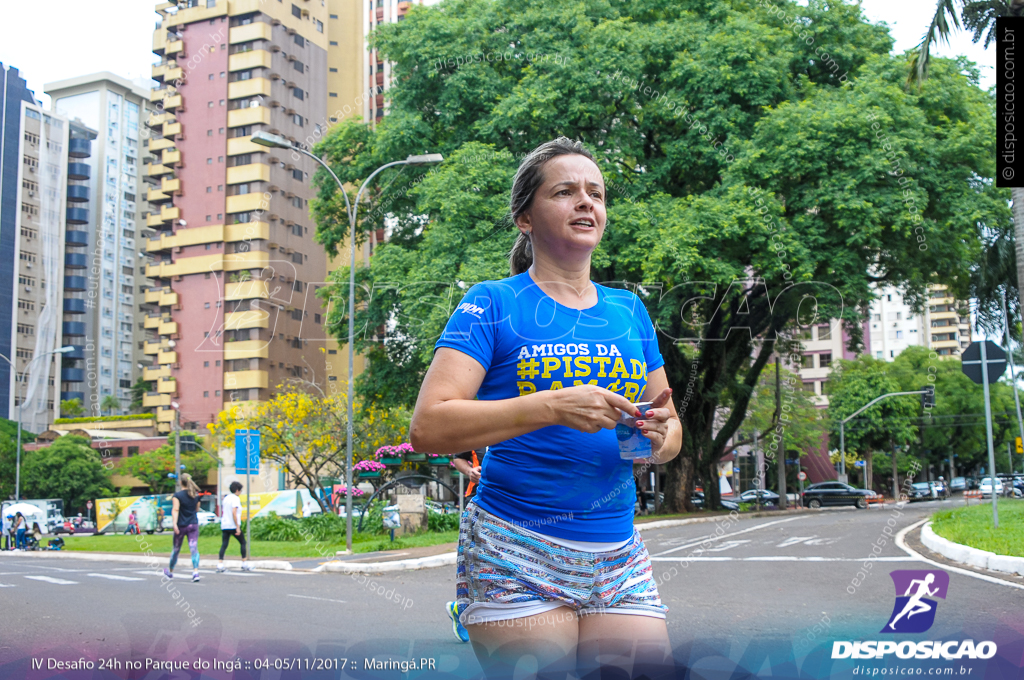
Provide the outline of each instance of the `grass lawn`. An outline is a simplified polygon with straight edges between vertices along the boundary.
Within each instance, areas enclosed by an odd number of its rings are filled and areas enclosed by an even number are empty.
[[[977,505],[939,512],[932,516],[932,529],[939,535],[953,542],[1002,555],[1024,557],[1024,501],[1008,499],[998,500],[999,530],[993,529],[991,501],[989,500]]]
[[[162,553],[171,554],[173,533],[166,531],[160,534],[134,536],[128,535],[93,535],[64,537],[66,550],[73,551],[123,553],[143,553],[147,548],[158,554]],[[344,539],[337,543],[318,544],[314,540],[307,543],[299,541],[253,541],[250,554],[254,558],[301,558],[334,557],[336,552],[346,549]],[[458,541],[458,531],[447,531],[399,537],[392,543],[387,535],[355,534],[353,544],[353,552],[360,553],[404,548],[428,546]],[[219,551],[221,543],[220,537],[199,536],[199,550],[201,556],[215,556]],[[233,538],[226,554],[226,559],[239,559],[239,546]],[[187,561],[188,550],[186,542],[182,548],[182,558]],[[149,542],[148,546],[140,547],[143,542]]]

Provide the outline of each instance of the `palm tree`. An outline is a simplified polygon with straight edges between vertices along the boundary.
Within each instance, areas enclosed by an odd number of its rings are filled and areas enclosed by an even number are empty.
[[[101,409],[108,411],[108,415],[112,415],[113,410],[120,410],[121,406],[120,400],[113,395],[106,395],[101,402]]]
[[[1024,0],[937,0],[936,11],[920,45],[910,59],[911,71],[908,77],[908,85],[914,80],[919,86],[927,76],[931,45],[940,39],[948,45],[950,33],[949,19],[957,30],[961,29],[961,19],[965,29],[973,33],[973,42],[978,43],[984,35],[984,49],[996,38],[996,17],[1024,17]],[[1012,210],[1014,226],[1017,279],[1022,313],[1024,313],[1024,188],[1011,188]],[[961,13],[959,19],[956,12],[958,6]]]

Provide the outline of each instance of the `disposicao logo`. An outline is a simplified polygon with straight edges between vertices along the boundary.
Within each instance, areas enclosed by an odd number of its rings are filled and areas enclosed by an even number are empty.
[[[934,598],[946,599],[949,583],[949,574],[941,570],[899,570],[889,573],[895,585],[896,598],[892,613],[880,633],[922,633],[930,629],[934,622],[938,604]],[[976,643],[972,640],[956,641],[833,641],[832,659],[881,659],[892,652],[900,659],[988,659],[996,654],[997,646],[992,640]]]

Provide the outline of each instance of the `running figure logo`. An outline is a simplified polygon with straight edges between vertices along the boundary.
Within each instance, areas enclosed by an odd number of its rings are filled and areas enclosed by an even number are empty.
[[[900,570],[889,573],[894,582],[897,597],[891,617],[880,633],[920,633],[926,631],[933,625],[937,606],[937,602],[932,597],[946,598],[949,582],[949,574],[940,570]]]

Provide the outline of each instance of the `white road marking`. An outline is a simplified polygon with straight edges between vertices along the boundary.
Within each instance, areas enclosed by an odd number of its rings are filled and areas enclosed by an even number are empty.
[[[94,573],[88,573],[86,576],[103,578],[112,580],[129,581],[141,581],[146,580],[141,578],[124,576],[112,574]]]
[[[230,570],[226,570],[223,572],[218,572],[219,574],[226,575],[246,577],[258,577],[262,575],[260,574],[250,572],[234,571]]]
[[[791,537],[776,545],[778,548],[787,547],[793,545],[816,538],[816,534],[811,536],[797,536]]]
[[[17,587],[13,584],[10,584],[0,583],[0,588],[11,587]]]
[[[715,552],[724,551],[753,541],[747,539],[740,539],[738,540],[726,541],[713,548],[709,548],[707,552]]]
[[[725,538],[743,534],[777,524],[788,522],[805,518],[801,516],[797,516],[764,523],[738,531],[717,536],[713,534],[709,536],[656,554],[658,556],[664,555],[681,550],[699,545],[711,541],[716,541]]]
[[[69,585],[76,584],[79,582],[65,580],[47,576],[35,575],[26,575],[25,578],[35,580],[46,582],[58,585]]]
[[[907,533],[925,523],[930,518],[925,518],[905,528],[897,533],[895,540],[897,546],[918,560],[928,563],[947,571],[951,571],[1001,585],[1024,590],[1024,586],[994,577],[968,570],[943,564],[930,559],[918,553],[907,545],[905,541],[905,537]]]
[[[906,557],[876,557],[852,558],[841,558],[814,556],[758,556],[746,557],[716,556],[714,557],[652,557],[650,561],[671,562],[677,561],[708,562],[739,561],[753,561],[757,562],[776,561],[841,562],[864,562],[870,560],[878,562],[904,562],[917,561]]]
[[[289,597],[292,597],[304,599],[308,599],[338,603],[346,603],[346,601],[331,599],[308,596],[293,594],[288,594]]]

